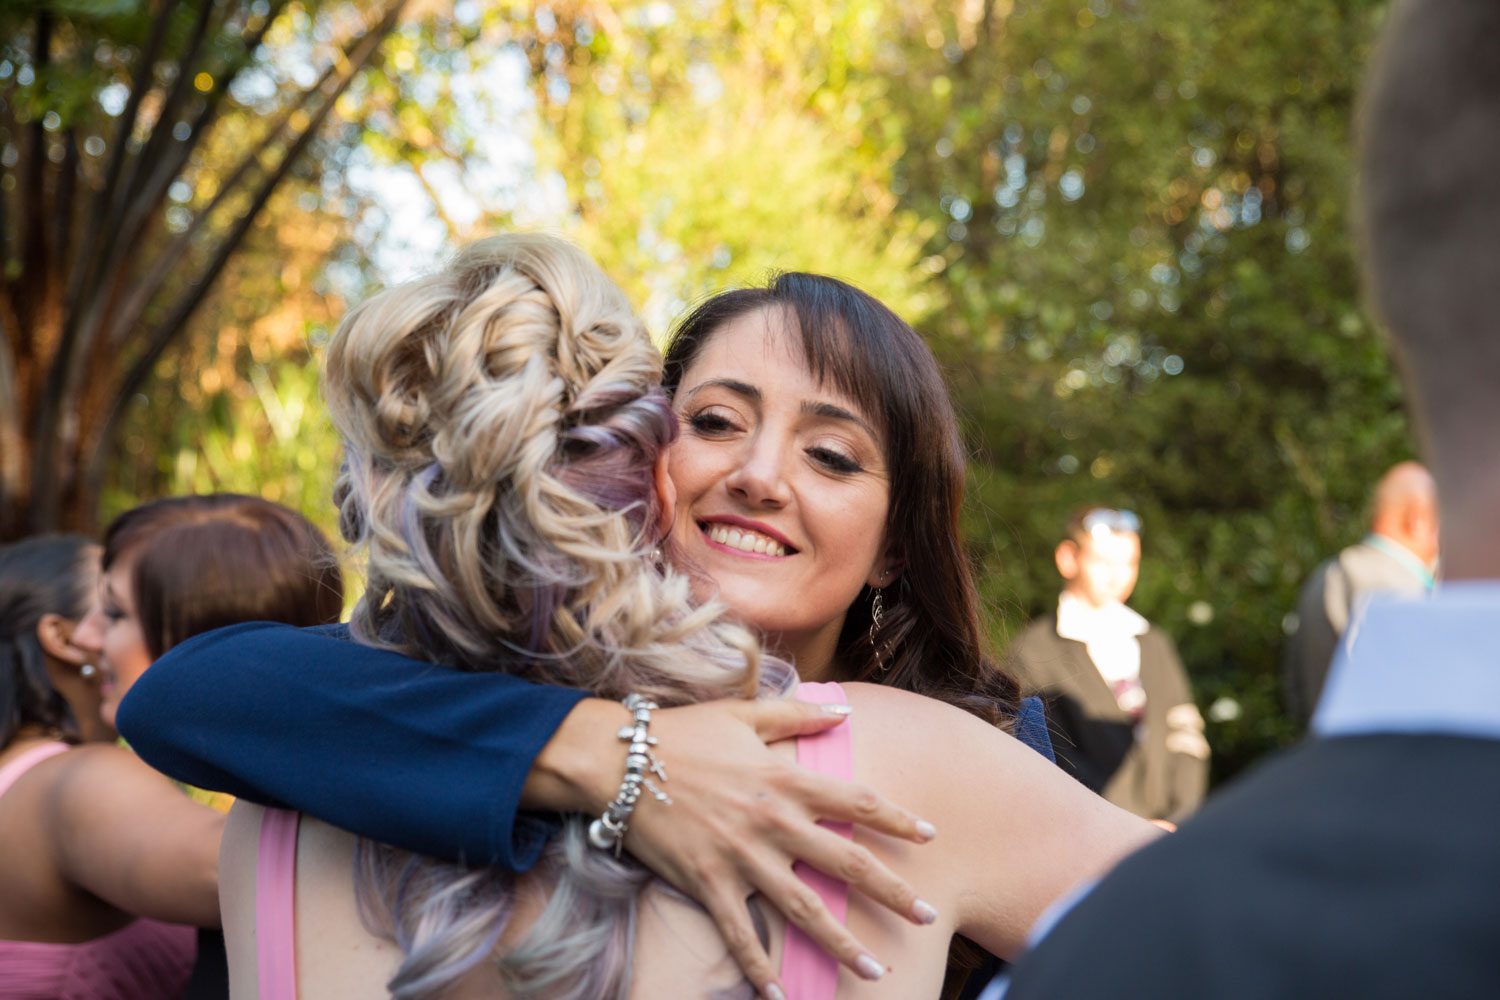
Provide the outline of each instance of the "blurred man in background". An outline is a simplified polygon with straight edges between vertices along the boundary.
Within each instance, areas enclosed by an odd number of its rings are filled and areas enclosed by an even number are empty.
[[[1054,559],[1065,584],[1055,612],[1033,621],[1015,640],[1010,651],[1011,666],[1028,694],[1040,694],[1046,702],[1049,726],[1059,764],[1106,799],[1149,819],[1176,820],[1197,807],[1206,789],[1209,749],[1184,669],[1170,638],[1125,604],[1137,581],[1140,553],[1140,520],[1131,512],[1091,506],[1070,517]]]
[[[1288,634],[1283,659],[1283,681],[1288,711],[1305,727],[1310,722],[1335,651],[1351,620],[1372,594],[1385,593],[1415,597],[1430,591],[1438,552],[1438,520],[1436,488],[1429,471],[1419,463],[1407,461],[1394,466],[1379,480],[1372,501],[1370,534],[1319,566],[1304,585],[1297,604],[1295,629]]]

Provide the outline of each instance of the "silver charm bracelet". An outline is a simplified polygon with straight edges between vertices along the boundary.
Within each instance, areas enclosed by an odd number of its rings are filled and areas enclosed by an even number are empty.
[[[616,734],[619,739],[629,744],[625,773],[617,795],[598,819],[593,820],[588,829],[588,839],[593,846],[602,850],[613,850],[616,857],[620,856],[632,813],[642,793],[643,786],[660,802],[670,805],[672,800],[647,776],[652,773],[663,782],[667,781],[666,770],[651,749],[660,742],[648,732],[652,712],[660,707],[640,694],[631,694],[621,702],[633,715],[632,723],[621,727]]]

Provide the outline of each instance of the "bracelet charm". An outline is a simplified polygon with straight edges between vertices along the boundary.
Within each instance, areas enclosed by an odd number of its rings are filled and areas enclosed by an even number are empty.
[[[590,844],[602,850],[613,850],[617,858],[621,855],[623,841],[628,831],[629,820],[644,788],[663,804],[671,804],[671,799],[647,775],[655,775],[662,783],[667,781],[666,770],[652,748],[659,744],[658,739],[649,735],[650,714],[660,706],[638,694],[631,694],[621,702],[632,713],[633,723],[621,727],[615,735],[628,745],[625,773],[616,796],[601,816],[590,824],[588,834]]]

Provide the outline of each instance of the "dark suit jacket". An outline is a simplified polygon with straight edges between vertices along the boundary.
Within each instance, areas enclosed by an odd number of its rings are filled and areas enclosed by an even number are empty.
[[[1437,735],[1376,735],[1317,740],[1281,755],[1221,792],[1178,832],[1127,858],[1017,966],[1009,1000],[1175,1000],[1277,1000],[1487,998],[1500,994],[1500,741]]]
[[[1055,613],[1034,620],[1014,641],[1009,652],[1010,663],[1027,694],[1039,694],[1046,704],[1049,727],[1058,763],[1088,787],[1118,805],[1147,818],[1180,818],[1198,806],[1206,790],[1208,767],[1206,751],[1195,755],[1171,749],[1169,714],[1176,706],[1194,704],[1186,675],[1171,639],[1153,625],[1141,638],[1141,681],[1148,699],[1137,739],[1137,724],[1118,705],[1114,695],[1089,656],[1084,643],[1058,636]]]
[[[1287,709],[1306,729],[1314,713],[1332,660],[1348,622],[1365,600],[1377,593],[1401,594],[1416,597],[1426,592],[1427,587],[1403,561],[1364,540],[1318,566],[1300,591],[1296,611],[1297,627],[1287,636],[1283,649],[1282,667],[1283,689]]]

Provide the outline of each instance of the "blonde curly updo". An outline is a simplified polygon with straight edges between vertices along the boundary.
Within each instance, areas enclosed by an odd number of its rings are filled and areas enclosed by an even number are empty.
[[[665,705],[791,686],[790,668],[764,655],[748,630],[721,619],[719,606],[691,607],[688,580],[654,558],[661,516],[654,478],[658,456],[675,437],[678,425],[660,386],[661,358],[621,292],[582,252],[555,237],[515,234],[475,242],[434,275],[380,293],[350,312],[329,343],[324,381],[327,404],[347,447],[337,491],[341,528],[367,567],[367,586],[350,622],[356,640],[470,670],[500,670],[613,698],[640,691]],[[486,957],[494,957],[514,996],[624,997],[637,898],[651,876],[628,858],[621,862],[586,845],[583,820],[575,818],[552,841],[534,875],[552,888],[551,902],[523,938],[500,955],[493,954],[511,909],[515,878],[508,873],[443,864],[364,842],[359,852],[361,906],[372,929],[393,937],[407,956],[390,989],[396,997],[436,996]]]

